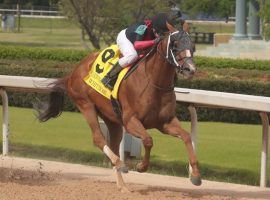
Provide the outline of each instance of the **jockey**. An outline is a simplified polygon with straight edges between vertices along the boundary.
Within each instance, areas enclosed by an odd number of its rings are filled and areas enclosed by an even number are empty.
[[[175,24],[176,20],[179,16],[171,14],[169,15],[165,13],[160,13],[150,19],[147,19],[142,22],[132,25],[125,29],[120,32],[117,37],[117,44],[123,56],[119,60],[101,81],[107,88],[113,89],[113,87],[121,70],[126,67],[135,62],[139,58],[137,51],[143,50],[153,46],[160,41],[160,36],[167,32],[172,32],[176,31]]]

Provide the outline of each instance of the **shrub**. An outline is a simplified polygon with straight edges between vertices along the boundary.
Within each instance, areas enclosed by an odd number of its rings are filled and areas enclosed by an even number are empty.
[[[217,80],[200,79],[200,80],[187,81],[181,80],[178,81],[177,86],[180,87],[199,89],[219,91],[229,92],[236,93],[257,95],[264,96],[270,96],[270,83],[261,83],[245,81],[239,81]],[[203,108],[197,108],[198,116],[198,121],[217,121],[239,123],[261,123],[260,118],[257,112],[251,111],[244,111],[223,109]],[[8,92],[9,99],[9,103],[11,106],[32,108],[32,104],[37,98],[41,100],[45,100],[48,98],[48,94],[26,93]],[[190,120],[189,112],[187,109],[187,104],[179,102],[177,106],[177,116],[182,120]],[[74,105],[68,97],[66,97],[65,102],[64,111],[77,111]]]
[[[29,59],[33,60],[40,59],[44,59],[62,61],[79,61],[88,54],[90,53],[86,51],[59,49],[35,48],[16,46],[8,46],[0,45],[0,58],[3,59]]]
[[[195,62],[199,69],[200,68],[228,68],[243,69],[254,70],[252,69],[261,70],[270,70],[270,60],[257,60],[243,59],[239,59],[219,58],[214,58],[197,56],[195,58]]]
[[[46,77],[51,78],[62,77],[70,73],[73,64],[79,61],[89,53],[85,51],[77,51],[57,49],[46,49],[38,48],[3,46],[0,45],[0,59],[16,59],[24,61],[28,59],[38,63],[41,62],[52,61],[59,62],[68,61],[72,64],[68,67],[48,67],[49,64],[46,64],[42,67],[33,66],[32,62],[29,67],[25,62],[23,68],[19,65],[10,65],[0,64],[0,74],[23,76]],[[264,83],[252,81],[235,81],[224,79],[202,79],[198,78],[191,81],[187,81],[182,79],[178,80],[176,87],[182,87],[207,90],[219,91],[236,93],[265,96],[270,96],[270,83]],[[208,121],[218,121],[244,123],[260,123],[260,118],[256,112],[241,111],[217,109],[199,108],[198,111],[198,116],[199,120]],[[215,58],[197,57],[195,59],[197,65],[201,68],[232,68],[245,69],[270,70],[270,61],[265,61],[239,60]],[[42,99],[46,99],[48,95],[42,95],[34,93],[20,93],[8,92],[10,106],[25,107],[32,107],[32,102],[36,97],[40,97]],[[185,105],[181,104],[177,107],[177,115],[183,120],[189,120],[190,117]],[[70,111],[75,111],[76,109],[72,102],[69,99],[65,104],[65,110]]]
[[[210,90],[215,91],[236,93],[254,95],[262,96],[266,96],[270,97],[270,83],[262,83],[251,81],[233,81],[229,80],[207,79],[195,79],[191,81],[179,80],[177,84],[178,87],[191,88],[195,89]],[[232,110],[224,109],[202,108],[198,108],[198,120],[203,121],[219,121],[223,122],[244,123],[261,123],[260,117],[258,112],[252,111],[248,111]],[[189,112],[186,105],[181,102],[177,108],[177,114],[180,119],[185,120],[190,120]]]
[[[59,49],[38,48],[30,47],[14,46],[10,46],[0,45],[0,59],[20,59],[43,60],[66,61],[77,62],[83,59],[87,55],[92,52],[75,50]],[[247,69],[270,70],[270,61],[265,60],[265,61],[254,60],[246,59],[240,59],[218,58],[211,58],[207,57],[195,56],[195,61],[198,67],[203,68],[228,68]]]

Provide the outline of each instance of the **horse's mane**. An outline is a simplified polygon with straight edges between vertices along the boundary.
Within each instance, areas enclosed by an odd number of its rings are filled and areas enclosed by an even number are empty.
[[[138,60],[133,64],[131,68],[124,77],[124,79],[125,79],[133,73],[139,66],[142,62],[148,59],[149,59],[158,52],[158,47],[161,42],[166,38],[169,36],[169,31],[168,33],[162,36],[161,35],[161,40],[156,44],[150,48],[143,50],[139,52],[139,55],[145,55],[142,58]]]
[[[125,79],[135,71],[139,66],[142,62],[152,57],[152,55],[154,55],[157,51],[158,44],[156,45],[155,45],[152,47],[142,51],[140,51],[140,55],[144,55],[144,56],[135,62],[131,68],[124,77],[124,79]]]

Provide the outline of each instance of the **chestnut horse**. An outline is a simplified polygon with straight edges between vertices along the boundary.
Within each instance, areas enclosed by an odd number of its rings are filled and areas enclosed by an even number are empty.
[[[153,145],[152,137],[147,133],[146,129],[155,128],[164,133],[182,139],[185,144],[188,153],[190,165],[192,169],[190,173],[190,180],[195,185],[200,185],[201,181],[200,174],[196,157],[191,141],[190,135],[181,127],[180,122],[177,118],[175,113],[176,107],[176,99],[174,91],[174,79],[178,71],[186,77],[190,77],[195,73],[196,69],[195,65],[192,59],[192,44],[188,34],[185,31],[181,30],[176,32],[168,34],[153,48],[153,52],[140,63],[137,69],[126,78],[120,85],[118,99],[122,109],[121,119],[118,118],[113,109],[111,101],[101,95],[86,84],[83,80],[88,74],[98,54],[91,54],[82,61],[69,76],[57,80],[53,85],[49,101],[39,112],[39,120],[43,122],[53,117],[60,116],[62,109],[64,92],[66,92],[76,105],[87,121],[92,131],[93,139],[94,144],[104,152],[109,158],[116,169],[117,181],[117,186],[122,190],[126,190],[122,177],[122,172],[127,172],[127,169],[119,157],[119,147],[123,132],[122,127],[124,127],[130,134],[141,139],[145,149],[145,154],[141,162],[137,164],[137,171],[141,172],[145,172],[149,166],[150,152]],[[101,131],[98,119],[98,116],[103,119],[107,126],[110,134],[110,144],[107,143]]]

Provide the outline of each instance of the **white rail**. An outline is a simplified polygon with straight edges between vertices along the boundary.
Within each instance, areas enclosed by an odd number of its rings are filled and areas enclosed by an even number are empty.
[[[177,101],[182,101],[194,104],[197,106],[218,107],[226,108],[239,109],[257,111],[266,112],[270,112],[270,97],[247,95],[231,93],[220,92],[212,91],[201,90],[181,88],[175,88],[176,96]]]
[[[32,77],[18,76],[12,76],[0,75],[0,87],[4,88],[7,90],[21,90],[25,91],[42,92],[48,92],[50,89],[50,84],[54,82],[57,79],[47,78]]]
[[[183,88],[175,88],[176,100],[178,101],[185,102],[190,104],[189,109],[191,116],[191,134],[192,142],[195,149],[196,144],[197,124],[197,118],[196,107],[215,107],[231,109],[237,109],[257,111],[260,115],[262,120],[262,139],[261,162],[261,168],[260,187],[266,187],[267,182],[268,156],[269,134],[269,122],[268,113],[270,113],[270,97],[255,96],[230,93],[219,92],[200,90],[189,89]],[[33,77],[11,76],[6,76],[0,75],[0,93],[2,97],[3,101],[3,155],[8,155],[8,99],[5,90],[33,91],[38,92],[48,92],[50,89],[50,84],[56,79],[41,78]],[[122,147],[120,154],[123,155],[123,149]]]
[[[3,155],[7,155],[9,151],[9,139],[8,141],[9,133],[9,121],[8,102],[8,97],[6,91],[6,90],[10,90],[34,92],[48,92],[50,89],[50,83],[52,83],[55,79],[40,78],[34,77],[12,76],[10,76],[0,75],[0,94],[2,98],[3,105],[2,106],[3,125],[2,126],[3,135],[2,144],[2,153]]]
[[[19,9],[21,10],[15,9],[0,9],[0,12],[6,12],[17,13],[18,11],[23,14],[26,13],[28,13],[30,15],[37,14],[42,15],[46,14],[44,15],[58,15],[62,14],[58,11],[46,10],[39,10],[23,9]]]
[[[181,88],[175,88],[176,100],[178,101],[190,103],[189,109],[191,116],[191,137],[194,145],[195,145],[197,130],[197,120],[196,107],[203,107],[235,109],[245,110],[258,111],[262,120],[262,135],[261,166],[260,187],[266,187],[267,183],[268,156],[269,136],[269,122],[268,113],[270,113],[270,97],[247,95],[231,93],[218,92],[212,91],[200,90]]]
[[[26,18],[39,18],[56,19],[66,19],[67,17],[63,15],[62,14],[61,12],[52,10],[40,10],[22,9],[21,10],[15,9],[0,9],[0,15],[4,13],[8,14],[12,14],[16,16],[17,18],[19,12],[21,17]]]

